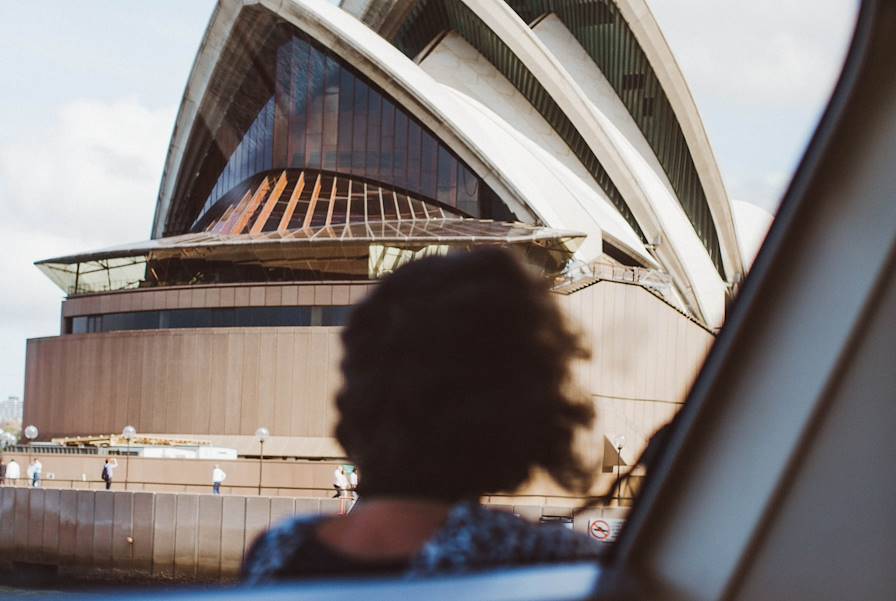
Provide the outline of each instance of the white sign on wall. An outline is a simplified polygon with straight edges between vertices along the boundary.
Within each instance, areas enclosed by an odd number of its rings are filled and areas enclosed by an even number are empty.
[[[615,540],[625,521],[624,519],[616,518],[596,518],[588,521],[588,532],[591,537],[601,542],[611,542]]]

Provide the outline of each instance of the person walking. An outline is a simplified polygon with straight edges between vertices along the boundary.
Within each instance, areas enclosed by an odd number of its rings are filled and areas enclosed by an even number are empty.
[[[42,468],[42,464],[38,458],[34,458],[32,462],[31,471],[31,485],[33,488],[37,488],[41,486]]]
[[[20,478],[20,467],[15,459],[11,459],[7,466],[6,473],[6,477],[10,482],[12,486],[15,486],[18,478]]]
[[[0,462],[0,486],[3,486],[5,484],[6,470],[6,465],[1,459]]]
[[[341,498],[350,486],[349,480],[342,465],[339,465],[334,471],[334,481],[333,485],[336,491],[332,498]]]
[[[105,459],[101,477],[105,484],[105,489],[110,491],[114,475],[114,471],[118,466],[117,460],[114,458],[110,459]]]
[[[358,471],[356,466],[351,472],[349,476],[349,480],[351,496],[353,499],[357,499],[357,494],[356,490],[359,482]]]
[[[226,478],[226,474],[217,463],[212,471],[213,494],[217,495],[221,495],[221,484]]]

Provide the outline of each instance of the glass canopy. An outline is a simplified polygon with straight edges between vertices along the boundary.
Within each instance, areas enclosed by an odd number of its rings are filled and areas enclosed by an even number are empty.
[[[547,276],[555,276],[565,270],[584,234],[522,224],[453,217],[440,217],[430,219],[372,220],[336,225],[319,225],[284,231],[278,230],[239,234],[202,232],[151,240],[88,253],[39,261],[36,265],[69,296],[138,288],[242,282],[268,282],[322,280],[368,280],[378,278],[407,262],[427,255],[470,250],[483,245],[498,245],[516,248],[528,262],[541,270]]]

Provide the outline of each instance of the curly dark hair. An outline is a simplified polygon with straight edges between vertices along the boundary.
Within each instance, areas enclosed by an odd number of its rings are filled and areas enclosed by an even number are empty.
[[[335,436],[361,471],[361,495],[411,496],[451,501],[518,488],[538,466],[569,491],[586,492],[592,481],[592,472],[572,448],[576,429],[590,426],[595,414],[592,406],[572,393],[570,361],[589,354],[565,322],[543,279],[534,276],[508,251],[492,248],[411,262],[387,277],[355,308],[342,335],[344,354],[341,366],[345,381],[336,399],[340,415]]]

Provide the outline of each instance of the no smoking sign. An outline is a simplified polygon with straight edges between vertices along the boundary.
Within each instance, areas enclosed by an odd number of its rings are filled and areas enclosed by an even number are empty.
[[[589,532],[592,537],[603,542],[610,540],[612,533],[610,525],[604,520],[598,519],[590,522],[589,527]]]
[[[619,531],[624,523],[624,519],[611,518],[605,519],[595,519],[588,522],[588,532],[591,537],[601,542],[611,542],[615,540]]]

